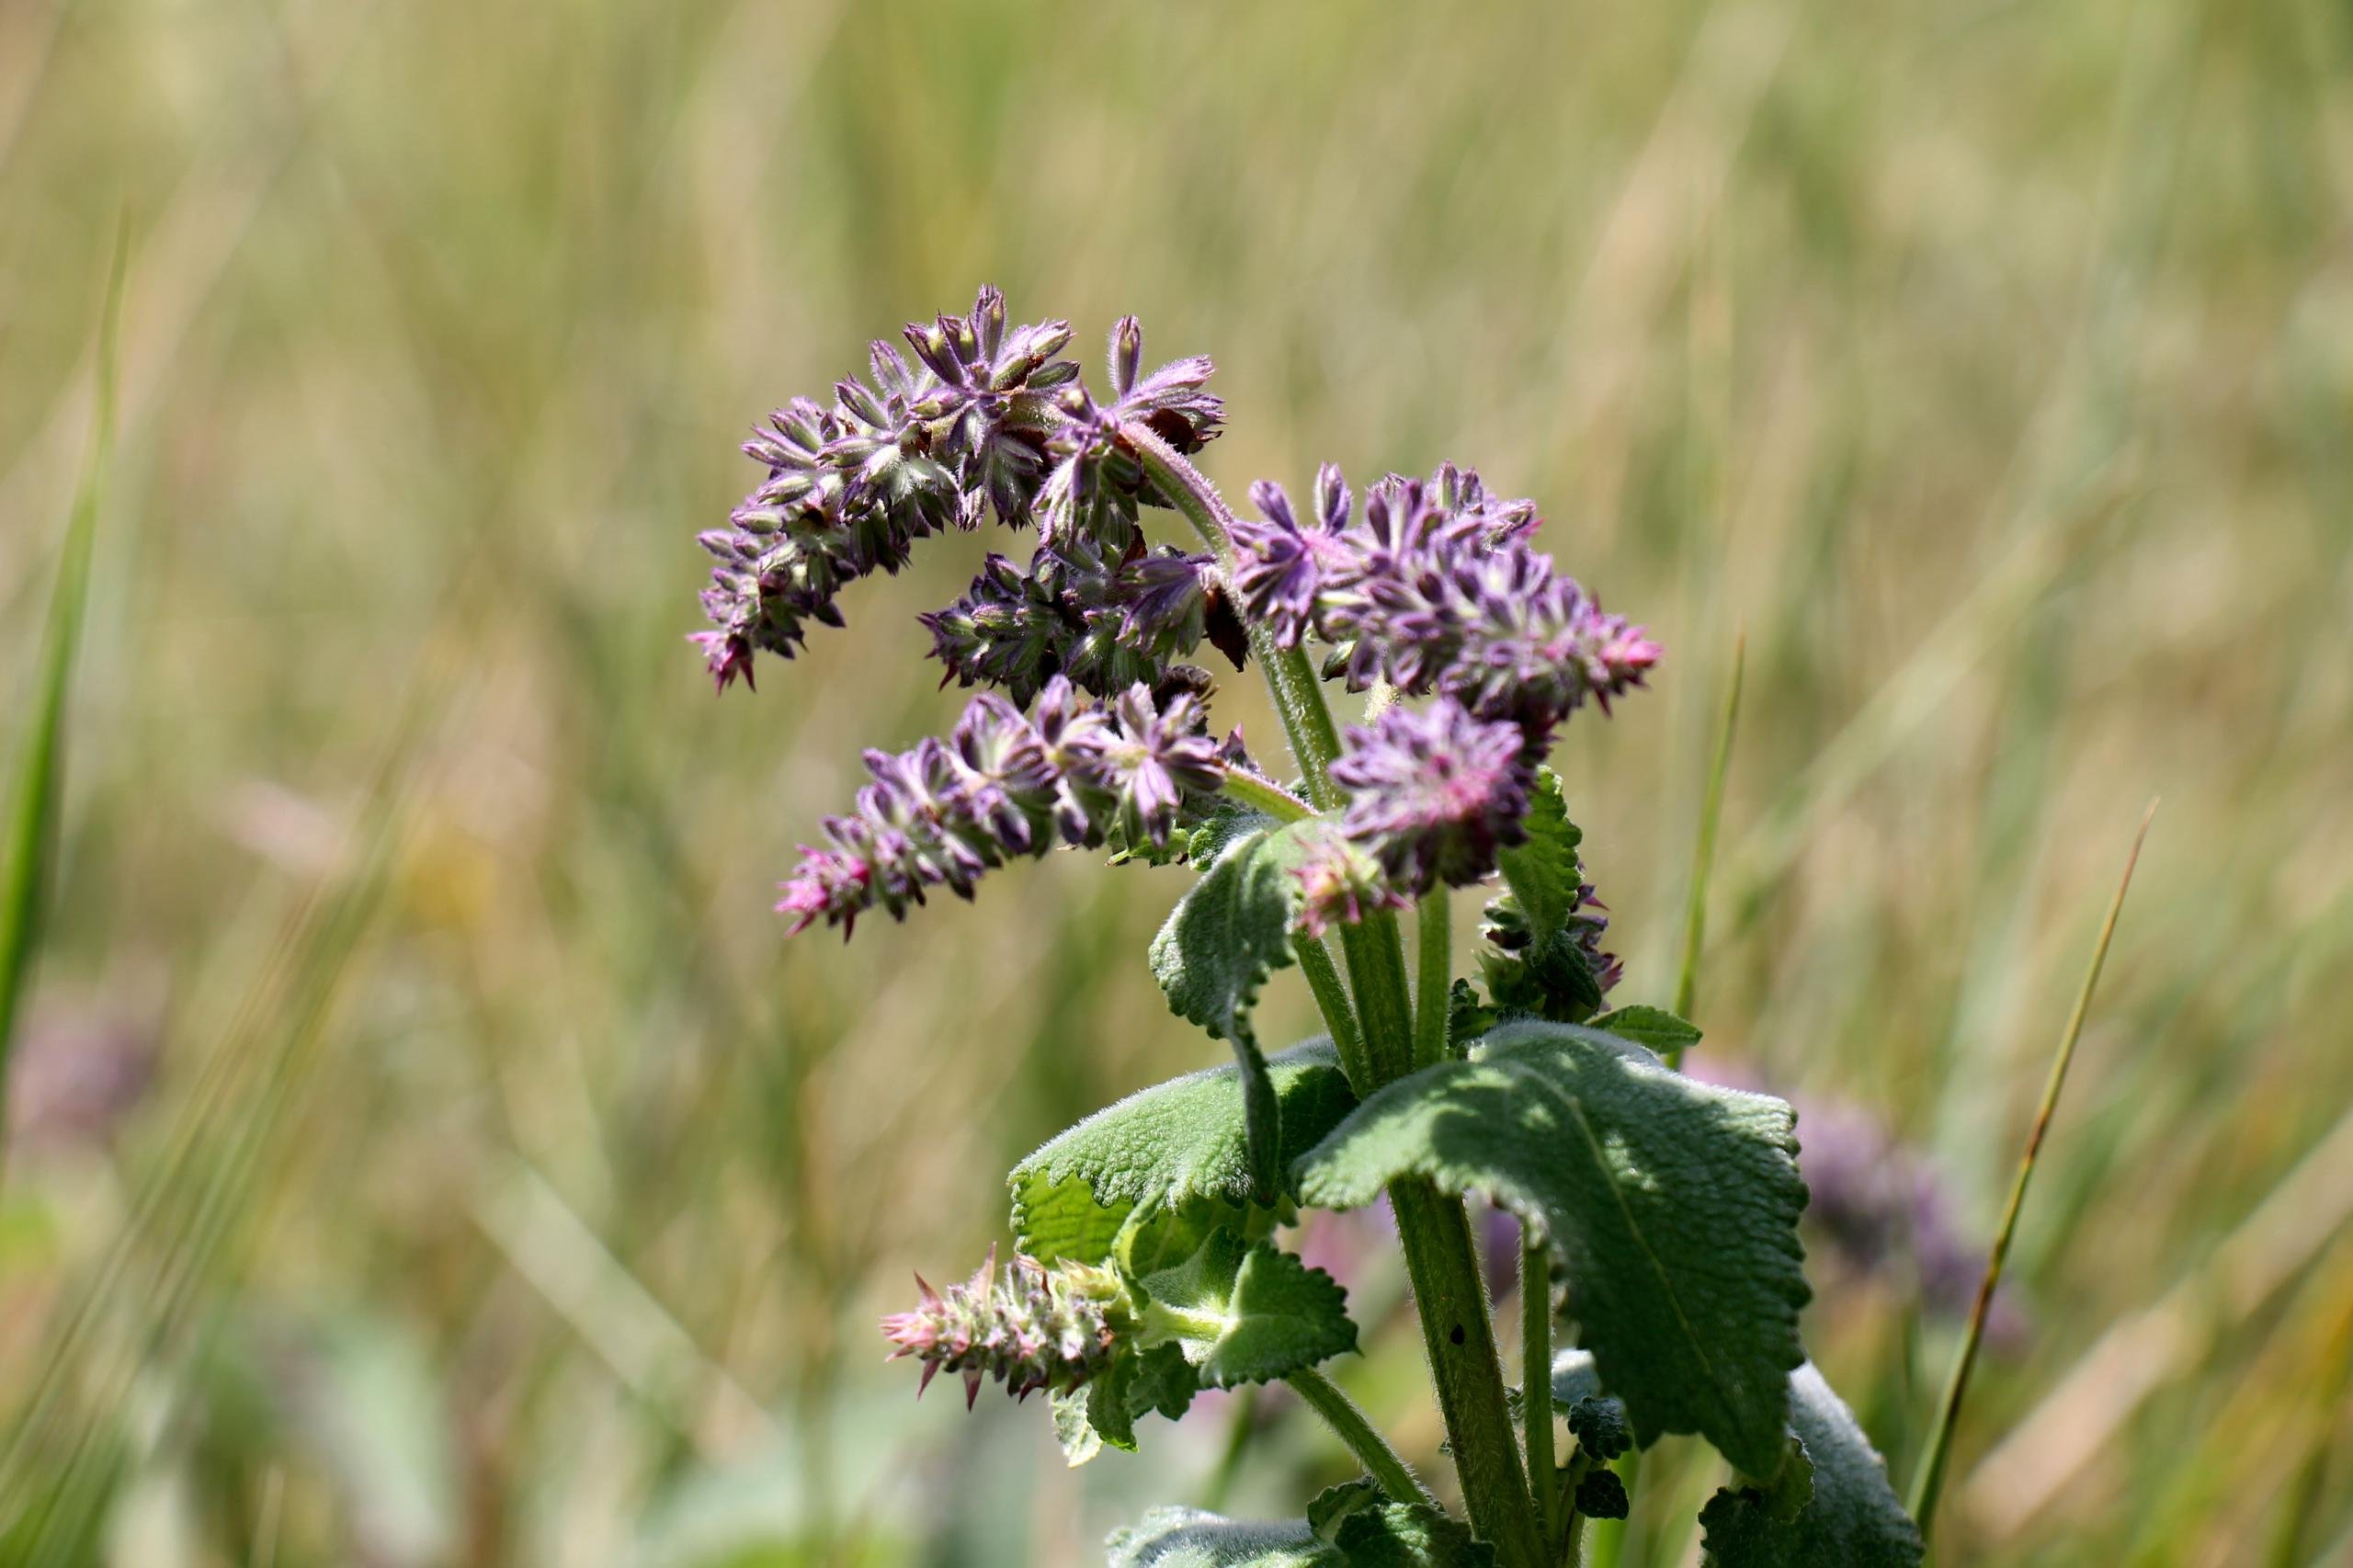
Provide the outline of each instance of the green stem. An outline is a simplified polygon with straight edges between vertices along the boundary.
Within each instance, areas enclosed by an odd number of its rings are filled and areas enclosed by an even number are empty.
[[[1449,1052],[1449,1013],[1450,1003],[1451,968],[1450,890],[1440,885],[1423,897],[1418,905],[1416,1011],[1415,1017],[1415,1065],[1418,1070],[1447,1059]]]
[[[1284,1381],[1316,1412],[1392,1501],[1409,1503],[1427,1500],[1427,1494],[1399,1455],[1345,1392],[1316,1369],[1307,1368],[1289,1374]]]
[[[1475,1533],[1494,1546],[1506,1568],[1540,1568],[1547,1561],[1544,1542],[1521,1468],[1506,1398],[1484,1283],[1478,1267],[1463,1201],[1420,1178],[1406,1176],[1389,1187],[1433,1374],[1465,1502]]]
[[[1370,1092],[1374,1079],[1361,1032],[1347,990],[1330,953],[1322,940],[1295,932],[1292,938],[1293,950],[1332,1038],[1346,1078],[1359,1096]]]
[[[1373,1088],[1405,1075],[1414,1066],[1414,1013],[1407,983],[1403,945],[1395,915],[1383,910],[1341,928],[1342,946],[1365,1034],[1368,1055],[1373,1066]]]
[[[1474,1531],[1495,1546],[1504,1568],[1546,1568],[1544,1548],[1509,1420],[1489,1309],[1462,1200],[1418,1179],[1405,1179],[1389,1188],[1450,1444]],[[1413,1014],[1406,985],[1403,943],[1393,914],[1383,912],[1343,929],[1343,947],[1354,992],[1367,1074],[1356,1086],[1365,1094],[1411,1071],[1415,1055]],[[1251,647],[1268,683],[1310,805],[1327,810],[1339,803],[1328,769],[1338,752],[1338,733],[1313,667],[1302,648],[1279,649],[1265,628],[1249,628]],[[1126,423],[1120,432],[1159,492],[1186,517],[1230,572],[1233,559],[1233,517],[1209,480],[1146,426]],[[1342,1026],[1326,1011],[1337,1041]]]
[[[1230,799],[1287,824],[1304,820],[1315,814],[1313,809],[1277,784],[1239,767],[1226,768],[1219,791]]]
[[[1279,648],[1266,627],[1254,622],[1247,628],[1251,649],[1272,689],[1280,722],[1305,783],[1308,801],[1325,810],[1339,800],[1328,776],[1328,766],[1338,751],[1338,734],[1314,670],[1302,647]],[[1141,423],[1123,424],[1120,430],[1157,490],[1188,519],[1230,574],[1235,554],[1231,531],[1233,517],[1214,487],[1189,461]]]
[[[1551,1296],[1552,1283],[1549,1254],[1542,1239],[1524,1234],[1520,1256],[1519,1291],[1522,1319],[1523,1403],[1527,1468],[1546,1542],[1560,1541],[1563,1525],[1556,1470],[1552,1392]]]

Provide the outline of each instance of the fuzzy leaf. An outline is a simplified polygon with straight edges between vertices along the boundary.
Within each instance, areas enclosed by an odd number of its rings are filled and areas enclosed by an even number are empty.
[[[1073,1468],[1090,1460],[1104,1443],[1132,1453],[1138,1447],[1134,1427],[1137,1418],[1155,1411],[1171,1420],[1184,1415],[1199,1385],[1199,1378],[1175,1344],[1120,1354],[1080,1392],[1054,1396],[1053,1411],[1057,1436]]]
[[[1350,1568],[1491,1568],[1495,1560],[1490,1548],[1474,1540],[1467,1526],[1424,1501],[1395,1502],[1368,1478],[1328,1488],[1310,1505],[1308,1526],[1321,1539],[1337,1546]]]
[[[1789,1371],[1802,1361],[1796,1318],[1808,1295],[1795,1225],[1804,1201],[1789,1107],[1778,1100],[1697,1083],[1669,1070],[1640,1047],[1580,1027],[1527,1022],[1494,1030],[1473,1060],[1441,1062],[1377,1091],[1295,1166],[1302,1201],[1340,1210],[1371,1203],[1392,1179],[1419,1175],[1451,1191],[1490,1193],[1546,1237],[1566,1281],[1568,1311],[1604,1384],[1624,1403],[1643,1446],[1666,1432],[1700,1432],[1742,1470],[1769,1474],[1779,1463],[1789,1409]]]
[[[1181,1507],[1163,1507],[1151,1510],[1138,1525],[1115,1530],[1108,1540],[1108,1568],[1346,1568],[1347,1561],[1338,1549],[1320,1539],[1302,1520],[1270,1523],[1233,1521],[1202,1511]]]
[[[1280,1173],[1278,1097],[1249,1020],[1259,991],[1270,974],[1294,961],[1290,935],[1302,901],[1302,886],[1292,872],[1302,855],[1302,839],[1296,824],[1227,838],[1151,943],[1150,962],[1174,1012],[1232,1044],[1243,1087],[1254,1194],[1259,1202],[1271,1202]]]
[[[1768,1486],[1720,1490],[1701,1512],[1706,1562],[1719,1568],[1803,1568],[1832,1562],[1853,1568],[1918,1568],[1925,1559],[1925,1544],[1888,1480],[1883,1462],[1838,1396],[1810,1362],[1791,1376],[1790,1426],[1804,1456]],[[1810,1472],[1810,1494],[1800,1495]]]
[[[1251,1245],[1231,1230],[1222,1229],[1181,1266],[1145,1277],[1140,1283],[1149,1299],[1142,1312],[1146,1343],[1174,1341],[1204,1385],[1219,1387],[1270,1381],[1356,1348],[1357,1330],[1345,1311],[1345,1291],[1330,1276],[1263,1241]]]
[[[1703,1039],[1699,1028],[1666,1009],[1643,1005],[1629,1005],[1595,1016],[1587,1021],[1587,1027],[1618,1035],[1658,1054],[1688,1049]]]
[[[1020,1251],[1048,1262],[1065,1258],[1094,1265],[1107,1262],[1131,1219],[1154,1218],[1152,1245],[1128,1260],[1146,1272],[1186,1255],[1213,1228],[1236,1217],[1254,1193],[1238,1070],[1227,1065],[1194,1073],[1138,1092],[1065,1131],[1016,1165],[1008,1179],[1013,1195],[1013,1226]],[[1287,1153],[1308,1150],[1345,1116],[1355,1101],[1329,1041],[1318,1038],[1277,1054],[1267,1062],[1278,1106],[1280,1146]]]
[[[1505,880],[1539,951],[1548,949],[1576,910],[1583,880],[1578,852],[1583,833],[1568,817],[1559,775],[1548,767],[1540,768],[1526,821],[1527,837],[1520,845],[1503,850],[1498,858]]]

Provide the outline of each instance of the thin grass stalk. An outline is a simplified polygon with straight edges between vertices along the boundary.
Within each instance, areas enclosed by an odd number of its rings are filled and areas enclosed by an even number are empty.
[[[1935,1514],[1949,1463],[1951,1442],[2029,1182],[2050,1128],[2157,801],[2152,801],[2137,831],[2050,1072],[1972,1308],[1936,1424],[1915,1475],[1909,1506],[1925,1537],[1932,1536]]]
[[[1744,689],[1745,637],[1745,627],[1736,633],[1730,677],[1717,731],[1696,839],[1685,924],[1685,941],[1675,993],[1675,1012],[1689,1018],[1695,1005],[1700,959],[1705,938],[1708,895],[1738,712]],[[1683,1052],[1679,1047],[1667,1053],[1668,1065],[1678,1068]]]
[[[92,432],[87,458],[72,502],[44,631],[40,664],[27,731],[21,741],[5,826],[6,867],[0,873],[0,1129],[5,1127],[7,1081],[18,1016],[45,933],[47,892],[63,812],[66,701],[86,605],[96,528],[115,438],[120,305],[128,255],[127,233],[119,226],[101,305]]]

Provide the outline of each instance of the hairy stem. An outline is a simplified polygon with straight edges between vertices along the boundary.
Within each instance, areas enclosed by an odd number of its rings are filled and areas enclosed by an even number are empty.
[[[1293,950],[1334,1041],[1342,1069],[1353,1090],[1369,1094],[1373,1078],[1363,1038],[1347,990],[1329,950],[1322,940],[1296,932],[1292,937]]]
[[[1418,1179],[1406,1179],[1390,1188],[1442,1412],[1473,1529],[1495,1546],[1504,1568],[1546,1568],[1544,1548],[1506,1405],[1502,1370],[1463,1200]],[[1343,945],[1354,993],[1367,1077],[1351,1081],[1361,1096],[1411,1071],[1415,1059],[1415,1031],[1401,937],[1394,915],[1383,911],[1343,930]],[[1302,648],[1279,649],[1264,628],[1253,626],[1250,645],[1267,681],[1311,805],[1328,810],[1339,802],[1328,768],[1338,752],[1338,733],[1313,665]],[[1121,433],[1159,492],[1184,515],[1229,571],[1233,561],[1233,516],[1208,479],[1146,426],[1128,423]],[[1343,1028],[1327,1009],[1336,1042]]]
[[[1523,1403],[1527,1471],[1547,1544],[1560,1540],[1562,1525],[1552,1418],[1551,1309],[1552,1284],[1550,1256],[1542,1238],[1524,1233],[1520,1254],[1519,1291],[1522,1321]]]
[[[1484,1282],[1478,1267],[1463,1201],[1418,1177],[1394,1182],[1388,1190],[1400,1231],[1438,1398],[1473,1530],[1495,1547],[1506,1568],[1538,1568],[1546,1562],[1543,1540],[1520,1466],[1504,1390]]]
[[[1344,1391],[1315,1369],[1308,1368],[1289,1374],[1284,1381],[1318,1414],[1392,1501],[1407,1503],[1427,1501],[1427,1494],[1395,1450]]]
[[[1313,809],[1277,784],[1242,767],[1227,767],[1219,791],[1238,803],[1263,812],[1284,824],[1302,821],[1315,815]]]
[[[1450,890],[1440,885],[1418,901],[1417,963],[1414,1063],[1416,1069],[1444,1061],[1449,1053],[1449,1017],[1451,980]]]

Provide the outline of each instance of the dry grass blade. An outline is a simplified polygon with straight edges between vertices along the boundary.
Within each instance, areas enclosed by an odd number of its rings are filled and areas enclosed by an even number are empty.
[[[1974,1299],[1962,1343],[1928,1443],[1916,1474],[1909,1506],[1925,1536],[1933,1533],[1933,1518],[1949,1458],[1950,1443],[2030,1179],[2052,1119],[2157,801],[2152,801],[2137,831],[2052,1064],[1985,1269]]]
[[[104,480],[110,463],[114,429],[118,326],[127,251],[127,237],[119,231],[106,288],[99,328],[97,392],[88,458],[74,499],[47,620],[28,724],[20,745],[6,824],[6,869],[0,881],[0,1109],[5,1109],[6,1074],[17,1016],[42,934],[44,895],[62,807],[65,702],[86,603],[90,563]]]

